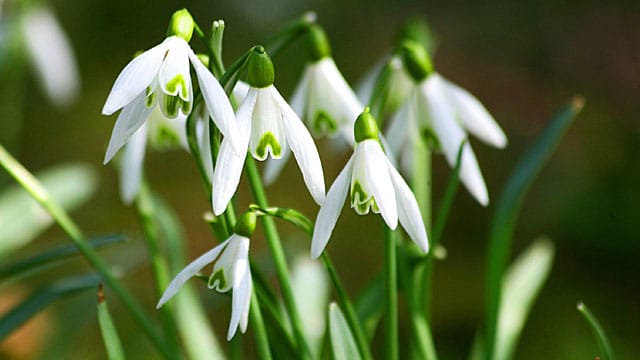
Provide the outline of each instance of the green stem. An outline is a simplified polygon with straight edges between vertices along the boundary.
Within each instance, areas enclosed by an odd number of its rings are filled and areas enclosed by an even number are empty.
[[[432,197],[431,189],[432,185],[431,174],[431,152],[427,144],[423,141],[418,141],[413,144],[414,162],[411,177],[411,186],[419,206],[426,229],[428,234],[432,235],[431,229]],[[414,309],[423,313],[426,319],[429,319],[431,296],[431,283],[432,265],[433,257],[429,256],[426,261],[420,262],[416,265],[413,276],[415,289],[417,289],[414,293],[415,299],[410,299],[415,302],[416,308]],[[431,236],[430,237],[430,249],[434,249],[435,245]]]
[[[153,324],[135,300],[114,276],[107,265],[86,241],[82,233],[63,208],[50,198],[49,194],[34,176],[27,170],[0,145],[0,165],[47,211],[68,236],[91,265],[103,278],[105,282],[120,299],[138,324],[156,347],[166,358],[172,358],[172,353],[165,343],[165,339],[158,333]]]
[[[136,200],[136,208],[141,226],[143,231],[145,242],[150,259],[155,282],[155,287],[156,295],[160,298],[170,282],[168,264],[160,251],[158,243],[158,230],[154,218],[153,200],[147,184],[143,180]],[[171,306],[164,306],[159,309],[161,321],[165,334],[167,344],[173,351],[177,358],[179,353],[178,334]]]
[[[386,308],[385,335],[386,359],[391,360],[399,360],[398,329],[397,289],[397,250],[395,233],[385,223],[384,228],[384,241],[385,281]]]
[[[284,302],[285,307],[289,316],[297,344],[296,344],[302,358],[311,359],[311,353],[303,332],[302,322],[296,306],[294,297],[290,282],[290,278],[284,253],[275,224],[272,218],[264,216],[262,219],[266,240],[272,254],[274,263]],[[248,155],[246,163],[246,168],[249,181],[252,192],[257,205],[263,208],[267,208],[269,206],[257,166],[253,158]]]
[[[270,360],[271,358],[270,348],[267,334],[266,329],[260,308],[258,298],[255,292],[252,292],[250,311],[251,320],[252,322],[255,335],[256,342],[256,346],[260,359],[266,360]]]

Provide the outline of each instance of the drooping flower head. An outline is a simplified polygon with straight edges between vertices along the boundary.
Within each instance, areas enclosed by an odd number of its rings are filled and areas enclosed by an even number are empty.
[[[173,279],[163,294],[157,305],[158,309],[173,297],[188,280],[199,272],[210,263],[215,262],[213,269],[208,281],[208,287],[220,293],[226,293],[232,290],[232,307],[231,318],[226,340],[231,340],[239,327],[242,333],[246,332],[251,298],[253,288],[248,255],[250,239],[255,229],[256,223],[256,215],[252,212],[247,212],[238,219],[233,233],[229,238],[188,265]]]
[[[308,61],[304,69],[303,75],[294,92],[291,101],[291,105],[295,112],[304,120],[315,135],[327,135],[331,137],[341,135],[351,146],[354,142],[353,135],[353,121],[364,108],[351,88],[338,69],[332,57],[329,42],[323,29],[315,24],[310,26],[307,33]]]
[[[212,203],[214,212],[217,216],[223,212],[236,190],[244,163],[247,151],[257,160],[262,161],[268,158],[281,159],[287,152],[292,151],[302,173],[304,181],[312,197],[318,204],[322,204],[325,196],[324,176],[317,149],[310,134],[300,119],[282,97],[274,86],[274,70],[270,59],[264,48],[258,45],[248,59],[248,82],[250,87],[245,98],[239,106],[236,114],[239,130],[238,141],[240,152],[236,151],[229,143],[228,136],[223,139],[214,172],[213,180]]]
[[[392,153],[400,156],[405,171],[411,172],[413,142],[418,141],[423,134],[427,133],[442,151],[451,167],[455,164],[460,147],[463,143],[460,173],[461,180],[471,194],[485,207],[489,202],[487,189],[475,155],[467,139],[467,131],[475,135],[486,143],[499,148],[505,147],[508,141],[502,130],[482,104],[468,92],[448,81],[434,71],[429,55],[423,47],[415,42],[408,40],[403,43],[400,51],[404,68],[414,81],[414,86],[404,103],[391,120],[386,137]]]
[[[160,44],[146,51],[133,59],[118,76],[102,110],[103,115],[109,115],[124,107],[115,124],[105,157],[104,163],[109,162],[117,152],[142,125],[146,121],[156,105],[167,119],[175,119],[189,115],[193,106],[193,88],[189,63],[194,68],[209,114],[223,135],[235,139],[237,134],[232,106],[220,84],[198,58],[189,45],[194,27],[193,17],[184,9],[173,14],[166,39]]]
[[[354,125],[355,149],[353,154],[328,191],[326,199],[317,216],[312,239],[311,257],[316,258],[320,256],[326,245],[335,226],[348,193],[351,206],[359,215],[364,215],[372,211],[380,214],[389,228],[396,229],[398,220],[410,237],[424,253],[428,251],[428,240],[423,220],[416,200],[414,195],[402,177],[388,159],[379,141],[378,130],[375,120],[367,108],[358,117]]]

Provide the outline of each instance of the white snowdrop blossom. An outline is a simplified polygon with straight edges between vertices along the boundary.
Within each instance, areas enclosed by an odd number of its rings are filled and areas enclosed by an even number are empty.
[[[273,85],[273,67],[264,49],[259,49],[249,58],[249,83],[250,87],[246,96],[238,108],[236,115],[239,131],[238,143],[243,151],[236,152],[226,136],[222,141],[213,176],[212,207],[216,216],[222,213],[233,196],[237,188],[248,150],[256,160],[263,161],[268,158],[281,159],[288,150],[292,152],[302,173],[304,181],[313,199],[320,205],[324,201],[325,193],[324,176],[318,152],[310,134],[298,116],[291,108]],[[270,74],[252,76],[252,64],[265,61],[262,65],[256,67],[262,70],[266,67],[270,69]],[[255,79],[256,76],[266,76],[267,79]]]
[[[252,291],[252,279],[249,264],[248,253],[250,241],[248,237],[233,233],[228,239],[204,254],[185,267],[171,282],[163,294],[157,305],[158,309],[171,299],[188,280],[194,276],[210,263],[215,262],[212,273],[208,282],[208,287],[222,293],[232,292],[232,309],[230,323],[227,335],[227,340],[231,340],[239,327],[242,333],[246,332]]]
[[[429,69],[420,80],[416,81],[412,91],[396,114],[392,117],[386,135],[391,152],[399,157],[404,170],[410,174],[412,168],[414,143],[426,132],[434,137],[450,166],[454,166],[460,146],[464,142],[461,156],[460,179],[471,194],[481,205],[486,206],[489,202],[488,192],[475,155],[467,139],[467,132],[472,133],[486,143],[498,148],[504,148],[507,144],[507,139],[503,131],[486,109],[473,95]],[[411,73],[412,69],[406,69]]]
[[[369,103],[379,76],[384,71],[388,72],[387,76],[388,80],[386,86],[385,111],[394,112],[405,100],[410,93],[414,86],[414,82],[404,69],[402,63],[402,59],[397,55],[384,58],[377,63],[368,71],[359,84],[356,91],[359,99],[364,103]]]
[[[316,258],[320,256],[326,245],[336,224],[347,194],[349,194],[351,207],[360,215],[368,214],[370,210],[381,215],[389,228],[396,229],[398,220],[409,236],[424,252],[428,252],[428,241],[425,226],[416,199],[410,188],[386,156],[379,141],[375,119],[366,110],[358,118],[355,124],[355,132],[356,146],[353,154],[330,188],[324,203],[321,207],[317,216],[312,237],[311,257]]]
[[[103,163],[109,162],[117,152],[142,125],[156,106],[160,108],[165,117],[172,119],[187,115],[191,112],[193,103],[193,88],[189,63],[194,68],[203,97],[209,114],[223,135],[231,139],[234,146],[237,135],[233,110],[227,96],[219,83],[187,44],[193,30],[193,20],[186,10],[181,10],[173,14],[172,24],[176,34],[168,37],[160,44],[135,57],[121,72],[115,82],[102,110],[103,115],[110,115],[124,107],[115,124]]]
[[[41,85],[49,99],[57,106],[69,105],[76,97],[80,88],[80,78],[70,42],[51,10],[45,6],[38,5],[28,8],[21,20],[20,28],[29,59]]]
[[[350,145],[354,145],[353,130],[353,121],[364,108],[338,69],[333,59],[328,56],[318,61],[307,64],[301,80],[297,86],[291,100],[291,106],[298,115],[303,119],[314,134],[334,136],[341,134]]]

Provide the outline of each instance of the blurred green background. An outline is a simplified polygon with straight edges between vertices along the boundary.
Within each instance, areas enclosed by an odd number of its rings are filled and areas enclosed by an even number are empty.
[[[592,359],[598,350],[589,328],[574,307],[579,300],[586,302],[603,323],[620,358],[633,358],[640,353],[640,78],[640,1],[463,1],[435,2],[411,1],[164,1],[50,1],[73,45],[82,78],[82,92],[74,104],[61,110],[49,104],[29,70],[24,77],[14,76],[21,68],[3,68],[2,93],[18,96],[2,96],[3,114],[0,118],[0,139],[33,172],[70,159],[95,165],[101,177],[97,195],[73,215],[87,234],[96,235],[123,231],[130,235],[131,241],[103,252],[111,262],[127,270],[127,285],[151,312],[156,301],[134,211],[119,202],[116,167],[100,165],[116,116],[104,117],[99,113],[114,80],[135,51],[156,45],[163,39],[170,14],[180,7],[187,7],[205,29],[214,18],[226,20],[224,56],[227,63],[291,19],[308,10],[315,10],[332,43],[335,60],[349,82],[355,85],[372,65],[390,49],[402,21],[411,16],[426,16],[439,44],[434,64],[440,73],[474,93],[498,120],[509,138],[509,146],[501,152],[471,139],[494,201],[515,163],[552,115],[577,93],[585,96],[587,105],[527,197],[517,226],[514,255],[540,235],[548,235],[556,245],[557,254],[550,277],[534,306],[515,357],[519,359]],[[478,206],[463,188],[459,190],[443,240],[449,256],[436,267],[432,328],[436,347],[443,359],[466,359],[475,330],[483,321],[483,288],[487,230],[492,209]],[[0,358],[105,358],[94,314],[95,295],[90,292],[61,301],[32,321],[26,329],[0,344]],[[190,260],[215,244],[201,216],[210,207],[193,162],[184,151],[147,153],[146,170],[153,188],[176,209],[187,230]],[[374,276],[382,261],[379,219],[344,211],[328,248],[352,296]],[[272,203],[299,209],[313,219],[317,211],[294,165],[289,164],[284,175],[268,192]],[[88,272],[81,260],[0,289],[2,310],[32,289],[66,274]],[[295,45],[275,59],[277,87],[287,96],[302,72],[301,45]],[[150,347],[115,298],[110,305],[128,353],[140,356]],[[200,289],[206,304],[213,306],[209,316],[218,334],[225,334],[228,321],[227,300]],[[303,234],[287,224],[281,227],[289,255],[306,254],[309,244]],[[318,142],[329,185],[348,157],[334,154],[324,141]],[[25,256],[64,241],[63,232],[53,228],[18,253]],[[434,196],[436,207],[451,170],[439,155],[434,160]],[[269,273],[271,264],[262,238],[252,242],[252,253]],[[20,133],[9,138],[5,129],[20,123]],[[248,204],[248,188],[243,185],[238,203]],[[2,173],[0,183],[3,190],[11,181]],[[22,94],[15,79],[26,81]]]

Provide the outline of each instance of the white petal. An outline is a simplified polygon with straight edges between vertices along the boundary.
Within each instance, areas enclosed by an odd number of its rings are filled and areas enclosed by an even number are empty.
[[[145,105],[145,93],[143,90],[132,102],[127,105],[119,115],[114,127],[112,133],[103,163],[105,164],[109,162],[117,152],[142,125],[148,117],[152,110]]]
[[[459,117],[466,129],[483,141],[488,144],[498,148],[504,148],[507,144],[507,138],[503,131],[492,116],[477,98],[464,89],[456,85],[441,77],[444,85]],[[431,76],[439,76],[437,73]]]
[[[70,43],[65,33],[48,7],[37,6],[30,9],[23,18],[22,29],[29,55],[43,87],[50,99],[57,105],[66,105],[77,96],[80,85],[78,70]]]
[[[320,256],[326,245],[336,224],[339,215],[343,207],[345,199],[347,195],[351,178],[354,159],[353,155],[338,176],[328,191],[325,201],[321,207],[316,218],[312,239],[311,250],[311,258],[315,259]]]
[[[158,72],[158,82],[163,92],[169,95],[178,96],[185,101],[191,101],[193,98],[189,65],[189,45],[182,39],[178,37],[169,37],[166,42],[168,48],[163,62]],[[178,86],[173,89],[168,89],[167,85],[177,77],[181,77],[185,84],[185,90]]]
[[[163,60],[167,47],[165,41],[134,58],[121,72],[115,82],[102,110],[102,114],[109,115],[131,102],[135,97],[144,92],[146,88],[150,85],[157,73]]]
[[[198,116],[196,130],[201,159],[202,163],[204,164],[205,170],[209,179],[213,179],[213,167],[211,150],[210,139],[210,122],[208,113],[203,114],[202,103],[201,106],[193,111],[195,111],[194,116]]]
[[[246,82],[242,81],[237,81],[232,91],[232,95],[234,99],[237,103],[241,103],[247,95],[250,88],[250,87]]]
[[[305,66],[304,71],[302,77],[294,90],[289,103],[291,107],[295,112],[298,116],[306,120],[305,108],[306,108],[308,97],[308,87],[311,70],[310,66]]]
[[[282,158],[283,149],[287,147],[287,139],[282,118],[283,118],[283,110],[277,100],[276,91],[274,86],[270,86],[265,88],[253,89],[257,94],[257,98],[252,115],[252,123],[249,147],[251,153],[256,160],[263,161],[269,157],[278,158]],[[267,145],[263,142],[266,136],[270,136],[276,144]]]
[[[131,204],[137,195],[141,181],[143,170],[143,166],[147,137],[147,128],[146,124],[138,129],[131,138],[127,145],[124,149],[122,158],[120,164],[120,194],[122,199],[125,204]]]
[[[460,144],[466,140],[466,135],[461,127],[457,122],[452,107],[446,96],[443,84],[439,77],[431,77],[420,87],[424,94],[427,107],[434,131],[438,137],[442,149],[448,162],[451,166],[455,165]],[[475,156],[468,142],[464,148],[461,161],[460,178],[463,183],[480,204],[484,206],[488,204],[488,195],[484,181]]]
[[[225,92],[218,81],[191,50],[189,50],[189,57],[196,73],[206,106],[214,122],[220,131],[224,136],[229,138],[236,152],[245,152],[246,149],[241,149],[239,136],[237,126],[233,109]]]
[[[179,273],[176,276],[171,282],[163,294],[156,307],[159,308],[174,296],[183,285],[192,277],[208,264],[214,261],[218,257],[220,253],[228,244],[229,240],[227,240],[202,255],[188,265]]]
[[[282,158],[278,159],[271,158],[267,159],[265,169],[263,175],[263,180],[266,186],[273,184],[280,174],[287,163],[291,155],[291,150],[287,146],[283,151]]]
[[[397,156],[399,156],[408,146],[407,141],[409,137],[410,126],[409,125],[411,121],[416,121],[415,119],[411,119],[410,115],[414,113],[410,108],[413,104],[413,101],[406,101],[398,111],[394,114],[389,123],[385,136],[388,148],[391,152]]]
[[[384,67],[388,60],[387,55],[377,61],[365,74],[364,76],[360,81],[356,88],[356,92],[359,99],[364,103],[369,103],[374,87],[380,73]]]
[[[227,137],[223,139],[218,156],[212,180],[212,206],[215,214],[220,215],[226,208],[237,188],[247,154],[248,138],[250,131],[251,122],[250,115],[256,100],[256,93],[250,91],[238,110],[237,115],[241,136],[238,140],[243,151],[241,152],[236,152]]]
[[[325,197],[325,187],[323,171],[318,152],[314,142],[310,134],[302,122],[276,90],[273,88],[274,95],[280,104],[283,115],[283,119],[286,136],[292,151],[300,169],[305,183],[312,196],[318,205],[322,205]]]
[[[418,246],[424,253],[428,252],[428,240],[426,231],[422,216],[415,196],[403,178],[390,162],[388,162],[390,177],[394,187],[397,204],[398,217],[401,224],[409,236]]]
[[[323,100],[321,103],[326,111],[341,125],[352,129],[357,116],[363,111],[364,107],[338,69],[332,58],[325,58],[318,63],[318,72],[317,83],[321,91],[314,95],[318,95]]]
[[[243,333],[245,332],[248,320],[249,309],[251,297],[252,285],[248,257],[249,243],[249,239],[238,235],[234,235],[236,239],[230,240],[238,243],[236,252],[236,256],[234,264],[233,277],[232,310],[229,329],[227,336],[227,340],[231,340],[235,333],[239,325]]]
[[[364,140],[357,145],[356,152],[363,151],[364,169],[364,175],[381,214],[388,226],[392,229],[397,228],[398,215],[394,188],[390,178],[389,171],[385,165],[388,161],[379,143],[374,140]]]
[[[487,188],[480,169],[475,155],[469,143],[465,143],[463,150],[461,161],[460,178],[463,183],[474,198],[483,206],[487,206],[489,203],[489,198]]]

